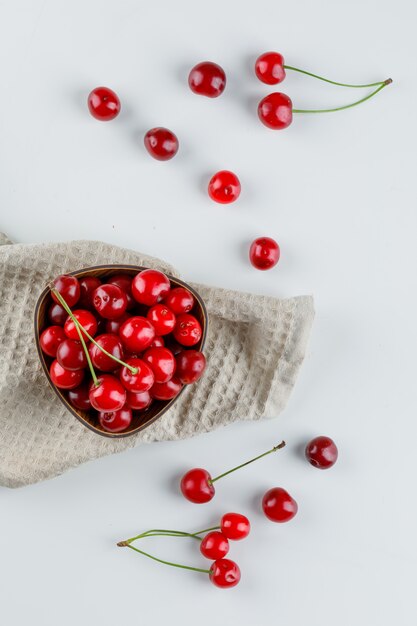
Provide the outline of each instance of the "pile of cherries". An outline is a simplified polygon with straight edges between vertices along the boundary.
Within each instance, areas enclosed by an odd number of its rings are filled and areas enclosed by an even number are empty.
[[[40,345],[45,355],[53,359],[49,367],[51,381],[57,388],[67,391],[68,400],[76,410],[92,411],[102,429],[112,433],[122,432],[129,428],[134,414],[146,411],[154,401],[169,401],[176,397],[184,385],[196,382],[204,372],[206,361],[203,353],[195,348],[202,336],[202,327],[194,314],[195,298],[186,287],[172,287],[169,278],[158,270],[146,269],[133,277],[123,273],[108,276],[103,282],[98,277],[88,276],[79,279],[68,275],[58,276],[51,287],[52,300],[47,313],[50,324],[40,335]]]

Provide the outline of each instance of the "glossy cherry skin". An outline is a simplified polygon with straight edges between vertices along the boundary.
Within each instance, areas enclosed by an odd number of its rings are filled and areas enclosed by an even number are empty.
[[[122,343],[125,349],[133,353],[138,353],[143,351],[148,348],[154,339],[156,334],[153,325],[145,318],[141,316],[134,316],[125,321],[120,328],[119,333]]]
[[[89,397],[91,404],[97,411],[110,412],[119,410],[125,405],[126,399],[126,390],[118,379],[114,376],[107,374],[103,374],[97,377],[99,385],[96,387],[93,382],[90,384],[89,393]]]
[[[223,204],[228,204],[237,200],[241,191],[241,185],[239,179],[233,172],[226,170],[222,170],[213,175],[209,182],[208,189],[208,194],[213,201]]]
[[[191,314],[182,314],[177,317],[177,321],[173,333],[175,340],[182,345],[189,347],[195,345],[200,341],[202,334],[201,326],[198,320]]]
[[[155,337],[149,347],[150,348],[159,347],[163,347],[165,346],[165,342],[163,338],[164,337],[156,336]]]
[[[40,346],[43,352],[49,356],[55,358],[57,352],[58,346],[67,338],[62,327],[63,326],[54,325],[45,329],[40,336],[39,340]]]
[[[109,88],[101,86],[96,88],[91,91],[88,97],[88,107],[91,114],[94,118],[100,121],[111,121],[120,113],[121,107],[120,100],[114,91]]]
[[[176,315],[183,313],[189,313],[192,309],[194,305],[194,298],[190,291],[183,287],[176,287],[178,288],[171,289],[164,299],[164,304]]]
[[[324,436],[318,436],[310,441],[307,445],[305,451],[306,457],[310,464],[319,469],[327,469],[331,467],[336,463],[338,456],[338,450],[336,445],[331,438]]]
[[[87,276],[79,280],[80,288],[80,297],[78,303],[78,307],[84,309],[93,309],[93,296],[95,289],[101,285],[101,281],[97,277],[91,276]]]
[[[59,293],[65,301],[68,307],[72,308],[78,301],[80,297],[80,286],[77,278],[71,276],[65,275],[61,275],[54,280],[54,287]],[[59,304],[59,301],[52,292],[52,299]]]
[[[135,276],[132,282],[132,294],[135,300],[141,304],[152,306],[156,304],[166,296],[170,289],[170,282],[166,275],[157,270],[148,269],[142,271]]]
[[[156,383],[167,383],[173,376],[176,369],[176,361],[174,355],[168,348],[163,347],[150,348],[143,354],[143,359],[150,367],[154,375],[154,379]]]
[[[127,310],[133,308],[136,304],[131,292],[132,278],[125,274],[117,274],[110,277],[107,282],[110,284],[116,285],[122,289],[125,293],[127,297]]]
[[[97,346],[91,343],[89,346],[89,353],[94,367],[102,371],[108,372],[113,371],[121,365],[109,357]],[[95,338],[95,341],[103,348],[113,356],[121,360],[124,358],[124,351],[120,340],[117,335],[107,333],[103,333]]]
[[[71,390],[69,390],[67,395],[70,402],[76,409],[80,410],[87,411],[91,409],[91,404],[89,398],[89,388],[88,384],[83,384]]]
[[[251,526],[248,518],[242,514],[236,513],[230,512],[232,513],[227,513],[222,517],[220,522],[221,530],[224,536],[231,540],[240,540],[245,538],[249,535]]]
[[[211,565],[209,577],[212,583],[216,586],[222,588],[227,588],[236,586],[239,582],[241,578],[241,573],[237,564],[229,559],[218,559]]]
[[[168,308],[165,304],[156,304],[150,308],[147,314],[147,318],[152,324],[154,328],[157,335],[162,336],[168,334],[173,331],[176,323],[176,317],[172,310]]]
[[[176,369],[176,375],[183,384],[191,384],[197,381],[201,377],[205,370],[206,364],[206,360],[204,354],[196,350],[186,350],[179,353],[176,357],[177,368]]]
[[[93,302],[95,310],[105,319],[116,319],[122,316],[126,311],[128,304],[127,295],[121,288],[114,284],[105,284],[100,286],[94,291]]]
[[[258,79],[266,84],[271,85],[281,83],[285,78],[286,74],[284,66],[284,58],[280,53],[274,52],[266,52],[258,57],[255,63],[255,72]]]
[[[120,374],[120,379],[125,389],[137,393],[142,393],[149,390],[154,383],[154,375],[152,370],[144,360],[137,358],[130,358],[125,362],[130,366],[135,368],[139,371],[134,375],[127,367],[122,367]]]
[[[292,101],[286,94],[275,92],[268,95],[259,102],[258,109],[258,115],[261,122],[270,129],[279,130],[287,128],[292,123]]]
[[[58,346],[56,357],[60,365],[67,370],[76,371],[87,367],[87,359],[83,347],[81,343],[70,339],[67,339]]]
[[[182,493],[186,499],[194,503],[205,503],[211,501],[215,494],[215,490],[214,486],[211,482],[211,476],[207,470],[200,468],[195,468],[188,471],[182,478],[180,484],[180,488]]]
[[[57,325],[63,326],[65,322],[68,317],[68,314],[65,310],[60,304],[53,302],[50,306],[48,310],[48,319],[52,324]]]
[[[273,488],[268,491],[265,494],[262,501],[262,506],[265,516],[271,521],[281,523],[289,521],[295,516],[298,510],[297,502],[293,499],[287,491],[281,488]]]
[[[144,144],[146,149],[151,156],[157,160],[162,161],[166,161],[172,159],[178,151],[179,147],[178,139],[173,132],[166,128],[160,127],[149,129],[144,137]]]
[[[227,538],[222,533],[218,531],[212,531],[207,534],[202,540],[200,544],[200,551],[202,555],[211,560],[221,559],[226,556],[229,550],[229,543]]]
[[[123,407],[123,408],[117,411],[107,412],[99,412],[98,418],[100,426],[105,430],[112,433],[116,433],[121,432],[125,430],[130,426],[132,419],[132,413],[131,409],[127,407]]]
[[[73,315],[85,330],[92,336],[96,334],[98,326],[97,321],[95,317],[90,311],[82,309],[78,309],[73,311]],[[64,325],[64,332],[68,338],[74,340],[79,341],[79,335],[76,324],[74,322],[71,317],[68,317]],[[86,342],[90,341],[83,333],[83,337]]]
[[[140,411],[145,410],[150,406],[152,402],[152,398],[148,390],[142,393],[138,393],[127,391],[126,406],[130,407],[132,410],[136,410]]]
[[[174,375],[168,382],[162,383],[155,383],[151,389],[151,396],[155,399],[163,401],[167,401],[173,399],[178,395],[181,390],[183,386],[181,382]]]
[[[280,256],[280,249],[278,244],[274,239],[267,237],[261,237],[254,240],[250,246],[249,257],[251,263],[256,269],[263,270],[267,270],[273,268],[278,263]]]
[[[123,323],[130,317],[129,313],[125,312],[123,315],[116,319],[112,320],[106,320],[105,325],[105,332],[111,334],[119,334],[120,329]]]
[[[72,389],[79,386],[82,381],[84,377],[84,370],[70,371],[65,369],[61,366],[57,360],[54,360],[51,365],[49,371],[51,380],[55,386],[61,389]]]
[[[191,90],[196,94],[205,96],[211,98],[219,97],[224,91],[226,84],[226,76],[224,70],[218,65],[212,62],[201,62],[192,68],[189,74],[188,83]]]

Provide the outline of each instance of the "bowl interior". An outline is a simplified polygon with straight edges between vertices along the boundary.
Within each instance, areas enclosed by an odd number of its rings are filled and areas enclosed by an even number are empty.
[[[35,310],[35,337],[37,349],[42,366],[48,380],[54,391],[69,411],[82,423],[91,430],[100,435],[111,438],[123,438],[134,434],[147,427],[167,411],[185,390],[186,385],[175,398],[169,401],[154,401],[146,411],[134,412],[132,422],[128,429],[120,433],[109,433],[101,428],[94,411],[89,412],[77,410],[69,403],[66,391],[57,388],[50,379],[49,368],[53,359],[44,354],[41,348],[39,339],[42,332],[49,323],[47,316],[48,309],[53,300],[49,288],[45,288],[37,302]],[[102,280],[114,274],[123,273],[133,277],[139,272],[149,268],[129,265],[101,265],[82,269],[68,274],[81,278],[88,276],[95,276]],[[193,348],[202,351],[204,346],[207,330],[207,313],[204,303],[198,293],[187,284],[177,278],[167,275],[173,288],[181,286],[186,288],[194,295],[195,303],[192,313],[200,322],[202,329],[202,336],[199,342]]]

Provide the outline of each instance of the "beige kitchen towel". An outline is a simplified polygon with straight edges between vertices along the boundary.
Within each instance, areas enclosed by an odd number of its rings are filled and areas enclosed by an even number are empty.
[[[196,284],[192,284],[205,301],[209,317],[209,328],[205,350],[208,366],[200,382],[188,387],[171,409],[148,428],[134,436],[119,440],[110,440],[93,433],[76,420],[62,405],[50,387],[41,368],[35,345],[33,326],[35,303],[46,284],[57,275],[97,264],[135,264],[159,269],[178,277],[177,272],[167,263],[134,251],[95,241],[80,241],[46,244],[14,244],[0,232],[0,485],[11,487],[23,486],[53,477],[88,460],[114,453],[148,442],[191,437],[237,420],[256,420],[265,416],[274,417],[285,407],[305,354],[314,314],[313,297],[303,296],[282,300]]]

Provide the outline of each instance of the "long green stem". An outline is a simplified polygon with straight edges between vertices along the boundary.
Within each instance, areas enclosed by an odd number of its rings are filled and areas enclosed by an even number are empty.
[[[139,539],[150,536],[169,536],[188,537],[197,538],[196,535],[201,533],[189,533],[181,531],[161,529],[152,529],[133,537],[118,543],[119,546],[124,546],[129,544]]]
[[[165,564],[170,566],[188,570],[210,574],[210,570],[199,568],[167,561],[160,559],[129,544],[125,546],[151,559],[160,563]]]
[[[338,107],[326,109],[293,109],[293,113],[325,113],[338,111],[347,109],[358,105],[368,100],[374,96],[385,87],[393,81],[390,79],[388,79],[378,86],[379,87],[370,94],[363,98],[350,104]]]
[[[211,484],[229,474],[241,468],[246,466],[263,457],[277,451],[285,446],[285,441],[282,441],[281,443],[264,453],[246,462],[227,471],[221,474],[214,478],[210,479],[209,483]]]
[[[190,536],[194,537],[198,537],[196,536],[212,531],[221,529],[220,528],[220,526],[214,526],[216,527],[211,527],[191,534]]]
[[[100,384],[97,377],[91,360],[90,355],[80,328],[76,325],[77,332],[79,336],[87,361],[93,381],[93,382],[96,387]]]
[[[331,84],[344,87],[353,88],[365,88],[377,86],[382,84],[386,81],[380,81],[372,83],[366,84],[353,84],[343,83],[331,80],[316,74],[288,65],[284,65],[284,68],[290,70],[312,77]]]

